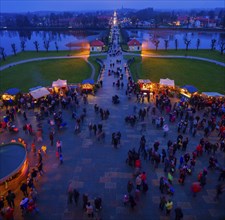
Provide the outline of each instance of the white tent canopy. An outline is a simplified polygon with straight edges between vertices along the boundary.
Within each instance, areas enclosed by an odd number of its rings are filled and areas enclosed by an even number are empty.
[[[29,92],[31,96],[35,99],[37,99],[45,96],[50,94],[50,93],[45,87],[41,87],[41,88],[36,89]]]
[[[67,80],[63,80],[59,79],[57,81],[53,81],[52,86],[53,87],[67,87]]]
[[[216,92],[202,92],[203,95],[210,97],[224,97],[224,95]]]
[[[164,79],[160,79],[160,82],[159,82],[161,85],[170,86],[174,87],[175,85],[175,84],[174,80],[172,80],[168,78]]]

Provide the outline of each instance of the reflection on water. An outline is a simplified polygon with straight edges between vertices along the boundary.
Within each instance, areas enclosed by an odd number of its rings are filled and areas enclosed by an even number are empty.
[[[12,51],[11,44],[15,43],[16,44],[17,52],[21,51],[21,41],[25,41],[25,50],[35,50],[35,47],[33,43],[34,41],[38,41],[39,42],[40,50],[45,50],[44,47],[44,41],[49,41],[50,45],[49,50],[56,50],[55,46],[55,42],[57,42],[60,51],[61,50],[68,50],[68,46],[65,45],[77,45],[73,47],[75,48],[69,48],[72,49],[77,49],[81,47],[83,46],[81,45],[87,45],[86,43],[96,39],[100,39],[100,40],[105,37],[106,31],[89,31],[81,30],[59,31],[27,31],[22,30],[18,31],[8,31],[4,30],[6,31],[0,31],[0,47],[4,47],[5,49],[6,55],[9,55],[13,53]]]
[[[143,43],[145,49],[155,49],[154,43],[153,43],[156,39],[160,41],[158,48],[159,49],[165,49],[165,40],[169,40],[169,44],[168,49],[175,49],[175,41],[177,38],[178,44],[178,49],[185,49],[185,45],[184,40],[186,39],[191,41],[189,48],[192,49],[196,49],[197,45],[197,39],[200,39],[200,44],[199,49],[210,49],[211,47],[211,41],[212,39],[216,39],[216,49],[219,50],[219,46],[220,42],[225,40],[225,33],[206,32],[198,31],[189,32],[185,31],[157,30],[152,31],[146,30],[127,30],[128,34],[131,39],[135,38]]]

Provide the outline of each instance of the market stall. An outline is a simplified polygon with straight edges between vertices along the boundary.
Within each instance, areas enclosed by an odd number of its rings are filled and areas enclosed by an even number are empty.
[[[182,87],[181,86],[180,92],[181,96],[186,99],[188,99],[192,97],[193,95],[197,94],[198,90],[197,88],[192,85],[186,85]]]
[[[2,96],[3,102],[7,102],[7,104],[14,104],[12,103],[16,100],[16,96],[20,94],[21,91],[17,88],[9,88],[11,89],[6,90]]]
[[[175,87],[175,84],[174,80],[172,80],[168,78],[164,79],[160,79],[160,80],[159,84],[163,86],[174,87]]]
[[[30,89],[30,90],[29,94],[35,99],[37,99],[41,98],[50,94],[50,93],[47,88],[43,87],[38,87],[34,88]]]
[[[151,86],[151,81],[148,79],[139,79],[137,83],[138,83],[139,87],[141,92],[146,93],[150,93],[151,92],[152,84]]]
[[[59,95],[64,95],[64,92],[67,91],[68,87],[67,89],[67,80],[63,80],[59,79],[57,81],[53,81],[52,85],[54,92],[59,93],[61,94]]]
[[[81,86],[83,94],[84,93],[92,93],[94,90],[94,84],[95,84],[93,79],[85,79],[84,81],[83,79]]]
[[[208,98],[220,98],[225,97],[224,95],[216,92],[202,92],[202,95]]]

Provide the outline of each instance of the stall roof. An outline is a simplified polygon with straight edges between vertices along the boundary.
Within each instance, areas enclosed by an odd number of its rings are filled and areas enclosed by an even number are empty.
[[[189,93],[194,93],[198,91],[199,90],[195,87],[191,85],[186,85],[180,88],[186,89]]]
[[[140,79],[139,78],[138,83],[150,83],[152,82],[148,79]]]
[[[94,80],[92,79],[86,79],[82,81],[82,84],[89,84],[94,85]]]
[[[30,90],[30,95],[35,99],[37,99],[45,96],[50,94],[50,92],[44,87],[42,87],[35,90],[31,91]]]
[[[67,85],[67,80],[63,80],[59,79],[57,81],[53,81],[52,86],[53,87],[66,87]]]
[[[11,88],[5,91],[5,93],[9,95],[15,95],[19,93],[21,91],[17,88]]]
[[[40,88],[42,88],[42,86],[39,86],[31,88],[30,87],[29,92],[36,90]]]
[[[224,95],[216,92],[202,92],[202,94],[210,97],[224,97]]]
[[[160,79],[160,82],[158,82],[162,85],[169,86],[173,86],[174,88],[175,85],[174,80],[168,79],[170,78],[165,78],[167,79]]]

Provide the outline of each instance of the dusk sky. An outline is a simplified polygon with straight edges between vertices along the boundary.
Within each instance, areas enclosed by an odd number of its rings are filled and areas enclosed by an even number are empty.
[[[96,10],[113,9],[117,9],[122,7],[127,8],[131,8],[140,9],[148,7],[152,7],[156,9],[185,9],[200,8],[207,9],[221,7],[219,8],[224,8],[225,6],[224,0],[164,0],[106,0],[49,0],[0,0],[0,12],[16,12],[51,11],[49,10],[56,11],[66,11],[89,10]]]

